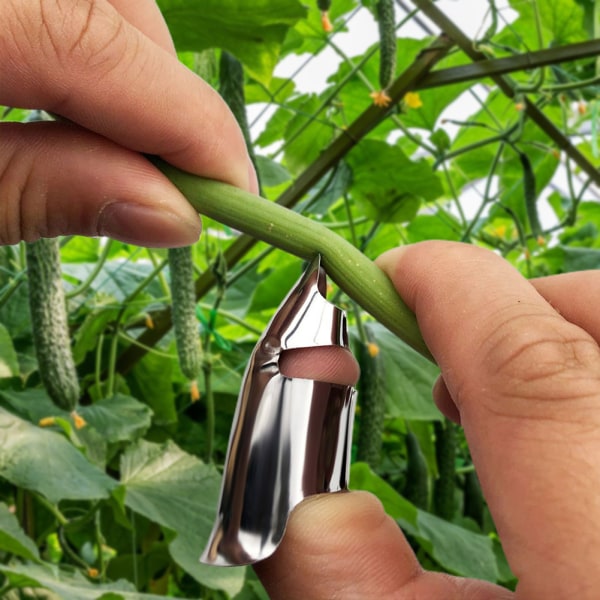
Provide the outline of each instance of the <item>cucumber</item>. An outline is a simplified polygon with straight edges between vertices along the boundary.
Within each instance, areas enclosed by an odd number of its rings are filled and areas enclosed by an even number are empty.
[[[396,67],[396,47],[397,41],[396,37],[394,5],[393,0],[379,0],[376,5],[376,18],[378,23],[380,43],[380,54],[379,81],[381,90],[387,90],[393,81]]]
[[[244,73],[242,64],[236,57],[224,50],[221,53],[219,65],[219,92],[222,97],[229,107],[239,125],[244,137],[248,151],[249,156],[254,166],[257,173],[256,162],[256,157],[254,152],[247,119],[244,85]]]
[[[526,211],[531,231],[535,238],[540,238],[542,230],[538,215],[537,206],[536,181],[534,170],[528,157],[525,153],[520,152],[519,157],[523,171],[523,176],[524,196]]]
[[[463,490],[464,496],[463,515],[472,519],[481,527],[483,526],[484,504],[485,504],[479,480],[475,470],[465,473],[464,486]]]
[[[37,356],[39,375],[48,395],[59,408],[69,411],[74,410],[80,396],[80,387],[71,347],[67,313],[60,260],[60,248],[58,239],[41,238],[37,241],[26,244],[26,258],[28,271],[29,293],[29,300],[34,344]]]
[[[172,302],[172,316],[179,362],[183,374],[190,380],[194,380],[199,376],[202,365],[202,351],[199,337],[198,324],[195,311],[196,303],[194,284],[194,273],[192,247],[186,247],[169,249],[168,256],[170,272],[170,278]]]
[[[383,384],[383,365],[380,353],[374,351],[375,345],[371,342],[365,344],[361,342],[358,349],[357,358],[361,372],[358,386],[360,407],[360,423],[357,447],[357,459],[368,463],[372,468],[376,468],[380,462],[385,411],[385,396]]]
[[[424,510],[428,510],[429,502],[429,478],[427,464],[422,452],[417,438],[413,432],[409,430],[406,436],[407,467],[406,476],[406,481],[402,493],[404,497],[416,506]]]
[[[443,422],[436,421],[434,425],[435,435],[435,448],[438,471],[438,477],[435,482],[433,493],[433,510],[435,514],[447,520],[453,520],[456,511],[455,492],[455,463],[457,442],[455,424],[446,418]]]

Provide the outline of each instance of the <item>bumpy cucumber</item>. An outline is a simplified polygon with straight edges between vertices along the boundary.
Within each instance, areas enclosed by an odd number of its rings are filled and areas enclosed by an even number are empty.
[[[195,380],[200,373],[202,365],[202,356],[198,328],[198,324],[195,312],[196,303],[194,287],[194,274],[192,248],[188,247],[170,249],[168,255],[169,261],[172,304],[172,315],[178,355],[180,366],[183,373],[189,380]]]
[[[429,503],[429,492],[428,488],[429,480],[427,465],[417,438],[413,432],[408,431],[406,438],[407,463],[406,480],[403,491],[403,496],[419,508],[427,511]]]
[[[465,474],[464,485],[464,500],[463,513],[465,517],[470,517],[480,525],[480,528],[483,524],[484,500],[478,477],[475,471],[471,471]]]
[[[434,426],[435,432],[435,443],[436,457],[438,469],[438,477],[435,482],[433,494],[433,508],[436,515],[448,520],[452,520],[455,514],[455,478],[456,472],[455,468],[456,444],[457,446],[455,425],[447,419],[443,422],[435,422]]]
[[[521,152],[519,155],[523,171],[523,180],[525,205],[531,231],[536,238],[540,236],[542,231],[539,219],[537,208],[536,180],[534,171],[531,162],[526,154]]]
[[[242,131],[246,144],[250,158],[256,169],[256,161],[249,129],[246,110],[244,83],[244,72],[241,62],[233,55],[223,50],[221,54],[219,65],[219,92],[231,110]]]
[[[380,61],[379,78],[381,89],[386,90],[391,84],[394,77],[396,66],[396,37],[395,24],[394,5],[393,0],[379,0],[376,5],[376,16],[378,24],[380,40]]]
[[[385,410],[385,396],[383,384],[384,380],[382,360],[375,345],[371,343],[360,343],[357,354],[357,358],[361,372],[358,386],[360,409],[360,422],[357,452],[357,460],[367,462],[373,469],[380,463]]]
[[[61,272],[59,240],[42,238],[38,241],[26,244],[26,257],[28,270],[29,298],[34,344],[37,356],[40,378],[49,396],[58,407],[70,411],[74,409],[80,396],[80,388],[71,348],[66,305]]]

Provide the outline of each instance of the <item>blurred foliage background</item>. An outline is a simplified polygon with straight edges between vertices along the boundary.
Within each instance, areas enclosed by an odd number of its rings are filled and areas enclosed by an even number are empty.
[[[395,65],[391,82],[381,82],[380,40],[361,44],[360,29],[373,31],[379,0],[332,0],[327,15],[311,0],[159,0],[183,62],[224,93],[239,120],[245,117],[264,196],[332,229],[372,259],[390,247],[431,239],[455,240],[484,246],[502,255],[528,278],[600,266],[599,148],[598,144],[600,20],[594,0],[489,0],[477,36],[469,37],[432,1],[394,2]],[[2,598],[127,599],[166,597],[248,600],[267,597],[251,568],[217,569],[199,564],[198,558],[212,526],[231,421],[247,357],[274,310],[301,273],[302,260],[206,218],[202,238],[189,251],[194,336],[203,352],[195,368],[182,368],[171,323],[171,258],[166,250],[151,250],[105,239],[66,237],[58,240],[70,342],[81,394],[75,407],[59,408],[42,385],[28,305],[30,284],[24,244],[0,248],[0,594]],[[356,422],[351,488],[373,491],[406,533],[424,567],[515,586],[515,582],[502,551],[460,428],[442,418],[430,399],[437,368],[415,353],[332,286],[328,297],[348,311],[353,345],[363,369]],[[295,81],[321,77],[319,58],[334,55],[337,65],[319,91],[305,91]],[[6,106],[2,119],[22,121],[40,117],[34,112]],[[356,35],[356,52],[346,52],[339,41]],[[469,12],[467,0],[456,3]]]

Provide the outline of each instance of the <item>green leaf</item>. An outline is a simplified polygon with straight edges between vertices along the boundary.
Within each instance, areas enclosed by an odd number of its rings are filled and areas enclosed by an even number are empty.
[[[600,249],[594,248],[586,248],[563,246],[556,246],[540,254],[535,261],[539,260],[551,265],[550,273],[554,274],[558,273],[597,269],[600,268]]]
[[[383,363],[386,413],[390,417],[399,417],[409,420],[437,420],[442,418],[432,399],[432,387],[439,373],[439,368],[410,348],[384,327],[377,323],[368,323],[366,326],[370,334],[370,339],[376,340]]]
[[[174,372],[174,361],[156,354],[148,353],[136,365],[128,379],[133,394],[136,398],[140,398],[151,408],[154,415],[154,423],[161,426],[169,426],[177,422],[177,412],[175,404],[175,397],[172,384],[172,379]]]
[[[419,510],[416,536],[422,546],[432,558],[448,571],[458,575],[495,582],[499,576],[497,564],[492,539],[484,535],[476,533],[444,520],[427,512]]]
[[[216,569],[199,563],[198,559],[211,531],[219,495],[221,477],[215,467],[204,464],[197,458],[183,451],[171,441],[161,445],[140,441],[128,448],[121,458],[121,481],[126,490],[125,505],[155,522],[177,533],[177,537],[170,545],[170,552],[176,562],[199,582],[209,587],[224,590],[233,595],[239,591],[243,585],[245,569]]]
[[[298,101],[290,102],[288,106],[293,106],[295,110],[291,118],[287,118],[284,137],[286,142],[284,153],[285,163],[291,172],[297,175],[319,156],[320,152],[331,142],[334,132],[333,127],[319,119],[314,119],[313,115],[319,109],[322,102],[321,97],[312,94],[301,97]]]
[[[588,39],[584,24],[584,9],[574,0],[536,0],[542,28],[542,42],[544,47],[563,45],[582,41]],[[538,35],[533,3],[520,0],[510,0],[511,7],[519,13],[519,18],[506,29],[501,38],[501,42],[515,43],[514,36],[529,50],[539,49]]]
[[[364,463],[357,463],[352,466],[350,480],[350,488],[368,491],[376,495],[382,503],[387,514],[393,517],[406,532],[416,538],[424,550],[438,563],[450,572],[460,575],[493,581],[498,580],[498,569],[492,540],[488,537],[462,528],[419,509],[406,500],[387,483],[377,475]]]
[[[0,408],[0,475],[15,485],[41,493],[52,502],[57,502],[63,499],[98,499],[107,497],[117,484],[99,469],[86,460],[82,454],[59,433],[39,428]]]
[[[325,36],[321,21],[321,12],[318,7],[316,1],[312,2],[305,2],[308,8],[308,13],[306,18],[299,21],[287,37],[284,48],[288,51],[298,54],[310,53],[315,54],[323,48]],[[356,7],[358,1],[354,0],[335,0],[328,11],[331,22],[334,23],[337,19]]]
[[[159,4],[178,50],[187,51],[199,51],[209,48],[223,48],[235,55],[247,68],[253,77],[267,85],[277,61],[282,43],[289,28],[306,15],[305,9],[298,0],[222,0],[159,0]]]
[[[132,441],[143,435],[150,426],[152,413],[150,408],[134,398],[121,394],[117,394],[111,397],[103,399],[89,406],[81,407],[78,411],[88,424],[104,436],[106,441],[110,443],[121,441]]]
[[[410,243],[433,239],[459,241],[461,236],[461,227],[456,218],[442,209],[438,209],[435,215],[418,215],[410,223],[407,227],[408,239]]]
[[[416,530],[418,518],[418,510],[414,505],[404,498],[386,482],[373,472],[366,463],[359,462],[352,465],[350,476],[350,488],[354,490],[361,490],[370,492],[376,496],[382,503],[386,513],[392,517],[404,528],[412,532]]]
[[[262,185],[268,187],[277,186],[290,180],[291,176],[287,169],[280,164],[266,157],[258,155],[256,158],[256,163]]]
[[[348,156],[348,163],[353,171],[352,195],[360,202],[364,203],[366,214],[376,220],[387,222],[399,222],[411,220],[417,212],[421,200],[432,201],[443,193],[442,183],[425,160],[411,161],[400,148],[380,141],[367,139],[360,143]]]
[[[17,589],[28,588],[41,588],[49,590],[53,593],[52,599],[56,598],[62,600],[162,600],[164,596],[138,593],[132,583],[122,580],[105,584],[90,582],[77,572],[70,573],[59,570],[53,565],[46,564],[42,565],[33,565],[0,565],[0,572],[4,573],[11,585]]]
[[[19,375],[19,366],[16,352],[13,345],[11,337],[7,329],[0,322],[0,379],[4,378],[8,378]]]
[[[99,259],[100,239],[80,236],[72,236],[69,240],[61,249],[61,261],[67,262],[90,263],[94,263]]]
[[[30,422],[36,424],[43,418],[51,416],[59,416],[68,419],[69,413],[55,405],[44,390],[39,388],[28,388],[21,391],[11,391],[7,390],[0,392],[0,401],[9,411]]]
[[[20,557],[29,560],[38,561],[39,557],[38,549],[32,539],[27,536],[20,526],[14,514],[10,512],[6,504],[0,502],[0,550]]]
[[[298,204],[297,211],[302,213],[306,212],[323,217],[332,205],[347,192],[352,180],[352,171],[344,161],[337,165],[334,173],[332,177],[325,177],[320,181],[320,185],[314,187],[309,193],[305,201]]]
[[[261,311],[276,308],[281,302],[291,288],[301,275],[301,266],[297,260],[293,260],[291,263],[285,264],[285,263],[274,269],[269,273],[263,274],[263,280],[258,285],[255,292],[250,309],[252,311]]]

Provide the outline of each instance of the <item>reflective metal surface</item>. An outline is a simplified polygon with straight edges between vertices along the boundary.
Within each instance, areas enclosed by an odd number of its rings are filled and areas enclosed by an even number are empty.
[[[317,257],[281,305],[255,347],[247,367],[236,410],[223,477],[221,496],[216,522],[201,561],[213,565],[242,565],[264,559],[273,553],[282,539],[290,512],[303,498],[318,493],[346,490],[351,447],[352,429],[356,393],[352,387],[305,379],[284,377],[279,370],[279,360],[282,352],[290,349],[320,346],[348,346],[346,318],[343,311],[325,300],[326,277]]]

